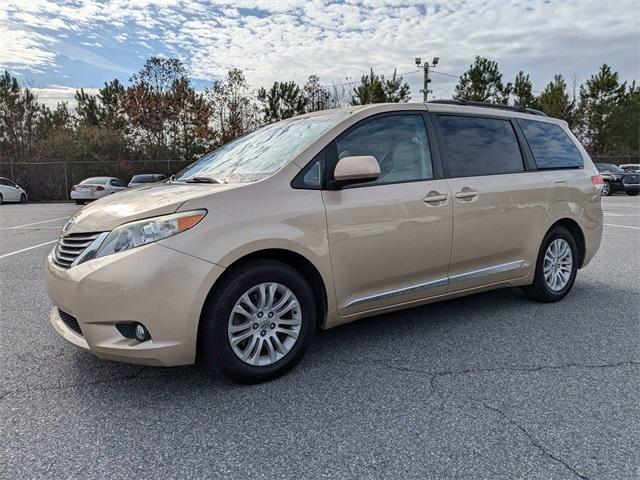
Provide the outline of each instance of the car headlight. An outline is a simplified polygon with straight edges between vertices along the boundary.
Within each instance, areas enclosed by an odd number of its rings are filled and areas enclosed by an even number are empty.
[[[154,242],[185,231],[193,227],[199,223],[206,214],[206,210],[197,210],[167,215],[145,219],[124,224],[116,228],[108,234],[96,252],[94,258],[100,257],[124,251]]]

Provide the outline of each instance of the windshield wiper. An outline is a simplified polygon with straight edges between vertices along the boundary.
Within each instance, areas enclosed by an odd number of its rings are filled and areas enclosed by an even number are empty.
[[[185,183],[204,183],[221,184],[225,183],[225,182],[218,179],[212,177],[200,176],[196,176],[189,179],[185,180]]]

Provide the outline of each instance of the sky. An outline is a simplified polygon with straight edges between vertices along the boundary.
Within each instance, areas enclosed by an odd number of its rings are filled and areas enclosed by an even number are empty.
[[[622,80],[640,79],[640,31],[638,15],[640,0],[584,1],[560,0],[530,1],[468,0],[430,1],[396,0],[240,0],[235,2],[223,0],[0,0],[0,69],[6,69],[36,91],[41,101],[51,104],[71,99],[76,88],[95,89],[116,77],[126,84],[149,56],[177,57],[183,61],[197,89],[202,91],[232,68],[240,68],[254,87],[270,85],[274,81],[294,80],[302,84],[310,74],[317,74],[325,85],[342,84],[358,79],[371,68],[388,76],[396,69],[411,86],[413,100],[421,101],[422,73],[415,65],[414,57],[441,59],[432,74],[432,98],[451,98],[458,77],[479,54],[498,62],[505,81],[512,81],[519,69],[530,74],[535,90],[540,92],[556,73],[563,73],[569,85],[586,81],[604,61],[619,72]]]

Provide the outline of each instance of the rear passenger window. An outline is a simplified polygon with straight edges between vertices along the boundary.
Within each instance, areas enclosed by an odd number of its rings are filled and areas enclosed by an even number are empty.
[[[437,120],[444,142],[445,156],[449,177],[462,177],[524,172],[523,160],[515,132],[509,120],[464,116],[438,115]]]
[[[359,185],[375,185],[433,179],[433,168],[424,120],[421,115],[394,115],[373,119],[361,124],[336,142],[338,157],[370,155],[375,157],[379,164],[381,172],[379,179]]]
[[[517,121],[522,130],[527,141],[532,151],[538,169],[579,168],[583,167],[583,158],[575,144],[561,127],[555,124],[532,120],[518,119]]]

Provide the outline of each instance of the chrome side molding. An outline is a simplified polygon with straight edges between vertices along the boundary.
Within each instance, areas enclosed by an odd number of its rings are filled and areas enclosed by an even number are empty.
[[[345,305],[345,308],[347,308],[362,304],[408,294],[430,289],[436,287],[448,285],[448,278],[443,278],[419,284],[404,288],[390,291],[357,299],[352,300]]]
[[[478,278],[485,276],[504,272],[521,268],[525,262],[524,260],[519,260],[477,270],[449,277],[449,283],[455,283],[471,279]]]
[[[467,280],[505,272],[522,268],[525,264],[525,260],[519,260],[468,272],[415,285],[403,288],[364,297],[351,300],[343,308],[348,308],[372,302],[423,291],[442,286]]]

